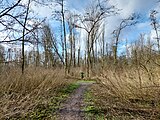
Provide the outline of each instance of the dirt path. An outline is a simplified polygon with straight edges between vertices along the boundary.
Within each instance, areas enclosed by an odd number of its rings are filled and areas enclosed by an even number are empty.
[[[70,97],[71,98],[67,99],[65,103],[63,103],[61,108],[59,112],[59,120],[83,120],[85,119],[84,112],[82,109],[83,109],[85,105],[83,101],[84,97],[84,93],[88,87],[92,84],[94,83],[91,82],[83,82],[78,84],[80,84],[80,87],[76,90],[75,91]]]

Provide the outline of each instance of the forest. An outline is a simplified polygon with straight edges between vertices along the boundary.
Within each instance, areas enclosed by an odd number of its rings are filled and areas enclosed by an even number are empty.
[[[147,0],[138,1],[138,0],[108,0],[0,0],[0,120],[91,120],[156,120],[160,119],[160,34],[160,12],[159,14],[160,4],[158,0],[151,1]]]

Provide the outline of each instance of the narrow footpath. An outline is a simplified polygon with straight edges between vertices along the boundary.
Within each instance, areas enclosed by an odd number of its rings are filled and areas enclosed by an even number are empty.
[[[85,106],[84,101],[83,103],[84,98],[84,94],[87,89],[88,87],[89,89],[89,85],[90,86],[95,82],[81,82],[77,83],[80,84],[80,87],[74,91],[68,99],[61,105],[61,109],[59,111],[59,120],[85,120],[85,114],[83,110],[83,109]]]

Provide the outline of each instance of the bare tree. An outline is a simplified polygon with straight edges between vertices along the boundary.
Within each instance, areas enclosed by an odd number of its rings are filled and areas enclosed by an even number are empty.
[[[53,34],[52,30],[50,26],[45,24],[43,28],[43,33],[42,42],[44,49],[45,56],[45,60],[44,62],[45,66],[50,65],[48,66],[52,66],[56,63],[52,63],[55,61],[54,56],[54,54],[56,54],[63,65],[64,65],[64,62],[62,57],[59,52],[57,44],[56,39]]]
[[[22,75],[24,73],[25,61],[25,52],[24,48],[25,44],[25,30],[28,18],[29,11],[31,0],[28,0],[27,9],[26,10],[26,14],[24,22],[23,29],[22,42]]]
[[[4,48],[1,44],[0,47],[0,64],[4,62],[5,58],[4,53]]]
[[[113,46],[114,58],[114,62],[116,65],[117,61],[117,52],[120,36],[120,35],[122,31],[123,30],[127,27],[132,26],[137,24],[138,22],[139,15],[133,14],[127,18],[123,19],[122,20],[117,28],[117,30],[116,28],[113,32],[113,34],[115,38],[115,42]]]
[[[0,43],[9,43],[20,44],[18,43],[22,42],[22,51],[21,57],[22,67],[22,73],[24,73],[25,63],[25,58],[24,47],[26,42],[32,44],[33,42],[34,41],[30,39],[29,34],[32,35],[29,33],[33,33],[34,30],[37,29],[40,24],[40,23],[37,22],[32,28],[27,22],[32,19],[33,21],[33,18],[29,17],[30,8],[31,0],[25,1],[27,2],[26,4],[22,4],[22,1],[20,0],[12,2],[10,4],[6,1],[8,0],[3,0],[0,4],[0,5],[4,5],[4,6],[0,8],[0,22],[1,26],[0,31],[1,32],[5,33],[3,38],[1,39]],[[20,12],[18,11],[21,10]]]
[[[91,53],[94,57],[94,45],[97,33],[100,27],[102,22],[106,17],[111,15],[112,13],[112,15],[116,13],[115,11],[115,7],[113,6],[108,7],[104,6],[102,7],[100,4],[102,3],[98,3],[101,1],[94,1],[93,4],[90,5],[90,7],[88,7],[86,12],[84,16],[84,17],[81,18],[81,20],[82,26],[76,25],[77,28],[81,28],[85,30],[87,33],[87,39],[86,43],[87,49],[87,75],[89,78],[90,74],[90,69],[92,66]],[[104,3],[104,0],[103,3],[103,4],[108,4],[106,2]]]
[[[157,17],[156,16],[158,12],[156,10],[152,10],[150,14],[151,26],[152,24],[154,31],[155,29],[156,37],[155,39],[157,40],[157,45],[158,51],[160,54],[160,47],[159,38],[160,40],[158,32],[159,28],[159,24],[157,20]]]
[[[70,12],[68,12],[68,14],[66,18],[66,20],[68,24],[69,31],[69,35],[70,49],[70,58],[68,66],[68,74],[70,71],[70,69],[73,65],[75,68],[76,64],[76,57],[75,52],[76,54],[76,49],[75,46],[76,42],[75,35],[76,37],[75,32],[75,24],[77,21],[77,17],[79,16]]]
[[[58,5],[59,7],[60,5],[61,10],[59,11],[55,11],[55,13],[59,15],[57,16],[61,18],[57,18],[60,19],[62,27],[61,25],[61,29],[64,29],[62,31],[64,32],[62,33],[63,35],[61,35],[62,49],[62,58],[64,55],[65,63],[65,74],[67,74],[68,66],[68,59],[67,44],[66,30],[66,26],[65,21],[66,23],[65,18],[65,0],[55,0],[55,1]],[[62,41],[62,36],[63,36],[63,40]]]

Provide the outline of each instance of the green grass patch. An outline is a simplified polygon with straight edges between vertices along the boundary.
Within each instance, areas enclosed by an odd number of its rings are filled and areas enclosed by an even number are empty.
[[[71,93],[80,86],[78,85],[80,84],[74,83],[72,84],[70,84],[66,86],[64,86],[61,88],[60,88],[56,91],[56,95],[48,99],[47,103],[43,104],[45,103],[38,103],[38,104],[34,109],[34,110],[26,115],[23,119],[28,120],[28,119],[32,120],[36,120],[39,119],[37,120],[51,119],[55,119],[54,117],[56,113],[56,112],[59,108],[61,103],[66,100]]]
[[[96,83],[96,80],[79,80],[78,79],[77,84],[82,83]]]
[[[60,89],[60,93],[64,95],[67,95],[71,93],[80,86],[78,85],[80,84],[74,83],[72,84],[71,84],[62,89]]]
[[[101,111],[101,110],[96,107],[94,103],[94,97],[90,91],[88,91],[90,90],[86,91],[84,97],[84,101],[86,105],[84,109],[86,118],[89,119],[100,120],[104,120],[104,115]]]

